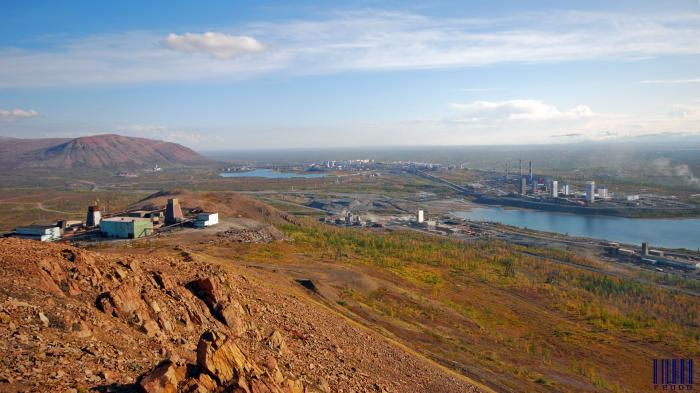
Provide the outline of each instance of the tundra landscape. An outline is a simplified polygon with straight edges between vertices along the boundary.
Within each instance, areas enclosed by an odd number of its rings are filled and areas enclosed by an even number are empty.
[[[58,392],[77,393],[377,393],[608,392],[695,391],[700,354],[700,116],[700,5],[694,1],[591,1],[579,4],[543,1],[345,2],[120,1],[51,3],[31,0],[0,4],[0,354],[0,393]]]

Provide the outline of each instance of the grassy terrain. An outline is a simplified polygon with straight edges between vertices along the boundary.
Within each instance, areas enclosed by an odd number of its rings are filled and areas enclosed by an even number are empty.
[[[500,390],[513,391],[647,391],[650,387],[650,359],[662,357],[697,357],[700,353],[700,303],[697,298],[642,284],[527,257],[506,244],[494,243],[467,244],[412,232],[372,232],[307,224],[282,228],[293,242],[243,246],[235,249],[236,258],[275,264],[329,264],[345,266],[384,280],[385,285],[369,290],[350,281],[337,288],[339,297],[337,304],[420,351]]]
[[[324,178],[304,179],[221,178],[216,168],[190,168],[185,169],[167,169],[160,172],[139,172],[136,178],[117,177],[110,171],[50,170],[30,169],[0,174],[0,184],[4,185],[0,193],[0,230],[9,230],[21,225],[54,220],[58,218],[83,219],[88,204],[98,200],[111,211],[120,210],[152,193],[162,190],[182,189],[192,191],[285,192],[341,193],[374,193],[401,198],[416,198],[420,192],[429,192],[441,196],[455,195],[446,187],[437,187],[429,181],[412,176],[385,173],[378,177],[355,174],[330,175]],[[289,204],[284,201],[276,202],[267,197],[266,201],[295,214],[318,216],[317,211]]]
[[[84,220],[89,204],[99,201],[104,211],[119,211],[149,194],[148,193],[133,191],[95,191],[77,190],[73,191],[57,190],[13,190],[0,190],[0,207],[3,211],[0,215],[0,230],[11,230],[18,226],[34,223],[50,222],[60,218],[80,220]]]

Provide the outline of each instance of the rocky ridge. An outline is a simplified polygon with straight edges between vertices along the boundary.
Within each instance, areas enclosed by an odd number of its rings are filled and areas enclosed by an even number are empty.
[[[290,392],[470,392],[479,390],[467,382],[387,342],[377,335],[355,326],[310,301],[299,288],[281,290],[286,281],[281,277],[256,277],[257,271],[238,275],[228,269],[184,256],[181,250],[157,255],[129,255],[121,253],[96,253],[60,244],[48,244],[16,239],[0,239],[0,349],[5,355],[0,360],[0,392],[37,392],[46,390],[116,392]],[[271,287],[260,284],[264,279]]]

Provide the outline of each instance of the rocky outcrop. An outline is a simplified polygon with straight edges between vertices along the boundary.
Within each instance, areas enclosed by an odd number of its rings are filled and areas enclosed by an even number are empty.
[[[400,350],[374,335],[351,325],[306,296],[294,282],[282,276],[252,269],[230,269],[196,260],[185,262],[174,248],[161,249],[107,250],[103,253],[92,252],[62,244],[47,244],[27,240],[0,238],[0,358],[0,392],[86,391],[113,392],[139,391],[149,393],[177,392],[214,393],[229,392],[250,393],[383,392],[475,392],[472,387]]]
[[[229,296],[224,296],[218,288],[218,285],[213,277],[208,277],[190,282],[186,286],[191,292],[205,303],[214,317],[225,325],[232,329],[233,333],[240,336],[246,332],[248,327],[244,318],[245,311],[240,304]]]
[[[183,379],[185,375],[185,368],[176,366],[171,360],[166,360],[159,365],[151,372],[140,380],[139,385],[140,390],[144,393],[176,393],[179,381]]]
[[[143,393],[174,393],[178,391],[197,393],[228,392],[263,393],[310,393],[315,390],[305,388],[304,384],[300,381],[284,377],[273,356],[266,359],[264,366],[259,366],[248,358],[235,342],[235,338],[209,331],[202,335],[197,347],[196,358],[196,365],[188,365],[188,375],[184,375],[185,367],[178,367],[170,360],[164,361],[153,370],[141,378],[139,385]]]

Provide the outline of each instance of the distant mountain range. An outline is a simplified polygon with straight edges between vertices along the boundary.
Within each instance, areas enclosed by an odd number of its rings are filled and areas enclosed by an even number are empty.
[[[206,158],[192,150],[177,143],[141,138],[128,137],[111,134],[106,134],[69,139],[56,138],[38,139],[25,139],[0,137],[0,167],[10,168],[133,168],[153,166],[158,165],[162,167],[203,164],[207,162]]]

